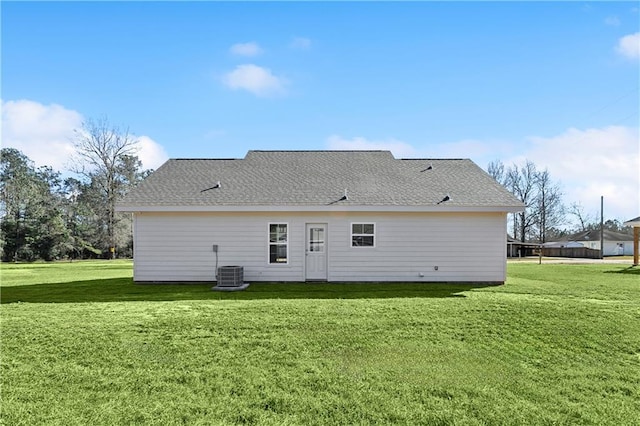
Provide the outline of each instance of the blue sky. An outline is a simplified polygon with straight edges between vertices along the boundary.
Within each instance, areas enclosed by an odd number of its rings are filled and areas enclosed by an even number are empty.
[[[140,140],[140,156],[147,167],[157,167],[168,157],[243,157],[249,149],[390,149],[397,157],[470,158],[484,168],[492,159],[518,165],[528,158],[562,184],[566,203],[579,202],[594,216],[599,210],[600,195],[605,195],[605,214],[610,218],[629,219],[640,214],[639,102],[640,28],[637,2],[455,2],[357,3],[327,2],[299,3],[243,2],[112,2],[2,2],[2,144],[20,149],[38,163],[64,169],[71,154],[70,138],[84,119],[106,116],[112,123],[128,127]]]

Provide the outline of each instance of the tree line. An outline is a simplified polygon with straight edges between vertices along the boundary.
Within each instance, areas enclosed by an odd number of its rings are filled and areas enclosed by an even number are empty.
[[[105,118],[85,122],[81,129],[74,132],[73,144],[77,153],[70,168],[74,177],[63,177],[62,173],[48,166],[36,167],[29,158],[17,149],[5,148],[0,151],[0,257],[2,261],[15,261],[131,257],[133,252],[132,215],[115,212],[116,201],[153,171],[144,169],[136,154],[136,140],[127,130],[112,126]],[[530,160],[521,165],[505,166],[501,161],[493,161],[488,165],[487,172],[526,205],[525,211],[511,215],[509,222],[509,232],[516,240],[543,243],[575,232],[600,229],[599,218],[586,214],[583,207],[576,203],[566,206],[563,202],[563,194],[559,183],[553,180],[547,169],[541,170]],[[606,220],[604,228],[620,232],[630,232],[617,220]],[[569,230],[564,226],[569,215],[573,217],[578,225]]]
[[[510,232],[513,238],[522,242],[530,242],[543,243],[561,238],[574,233],[587,231],[600,230],[600,218],[595,215],[588,214],[580,203],[573,202],[569,206],[564,203],[562,190],[560,184],[553,180],[547,169],[541,170],[531,161],[527,160],[522,165],[514,164],[506,167],[501,161],[497,160],[489,163],[486,172],[524,203],[525,207],[524,211],[513,214],[509,221]],[[604,229],[631,235],[631,227],[625,227],[618,219],[609,219],[602,224]],[[578,225],[571,227],[566,227],[568,218],[573,218]]]
[[[132,257],[132,215],[114,212],[116,201],[152,172],[144,169],[136,154],[137,139],[129,134],[128,130],[113,126],[104,118],[85,122],[82,127],[74,132],[73,142],[77,155],[72,160],[72,177],[63,177],[62,173],[48,166],[36,167],[31,159],[15,148],[3,148],[0,152],[0,256],[3,261],[20,261],[97,258]]]

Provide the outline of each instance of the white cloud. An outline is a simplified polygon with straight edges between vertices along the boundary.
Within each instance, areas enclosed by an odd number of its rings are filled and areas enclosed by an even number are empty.
[[[2,102],[2,141],[3,147],[10,147],[20,150],[38,166],[51,166],[54,170],[62,172],[70,169],[69,160],[76,154],[72,143],[75,136],[74,130],[81,129],[84,118],[80,113],[56,104],[45,105],[34,101],[26,100]],[[143,168],[156,168],[166,160],[168,156],[162,147],[147,136],[139,136],[136,153],[143,164]]]
[[[489,162],[512,155],[514,150],[514,143],[498,140],[484,140],[467,139],[459,141],[441,143],[430,147],[430,151],[427,155],[433,158],[468,158],[475,162],[481,167],[486,167]]]
[[[565,193],[566,203],[580,202],[588,212],[599,212],[600,196],[604,196],[605,204],[605,217],[617,219],[629,219],[637,216],[640,211],[640,137],[637,129],[619,126],[610,126],[604,128],[581,130],[572,128],[559,135],[547,138],[537,137],[530,138],[531,146],[519,156],[504,164],[508,165],[527,159],[532,161],[541,169],[548,168],[553,179],[559,181]]]
[[[48,165],[54,169],[60,171],[66,168],[69,157],[74,153],[72,141],[74,129],[80,128],[83,120],[82,115],[74,110],[70,110],[56,104],[45,105],[40,103],[28,100],[18,100],[2,102],[2,142],[4,147],[16,148],[22,152],[38,166]]]
[[[619,39],[618,44],[616,49],[619,54],[628,58],[632,59],[636,59],[640,58],[640,32],[635,33],[627,35]]]
[[[163,147],[148,136],[137,137],[137,152],[136,154],[141,162],[144,169],[156,169],[165,162],[169,158]]]
[[[618,17],[616,16],[610,16],[606,18],[605,19],[605,24],[609,26],[616,26],[614,27],[620,26],[620,21]]]
[[[235,44],[230,47],[230,52],[235,55],[249,57],[254,57],[259,55],[263,53],[263,49],[255,42],[249,42],[245,43],[239,43]]]
[[[564,195],[564,203],[580,202],[588,213],[594,215],[599,212],[600,196],[605,196],[605,218],[627,220],[640,215],[640,129],[620,126],[611,126],[596,129],[569,129],[561,134],[549,137],[530,137],[525,140],[510,144],[504,141],[463,140],[457,142],[433,144],[418,147],[396,139],[372,140],[361,137],[347,138],[337,135],[330,136],[326,142],[327,149],[344,150],[390,150],[396,158],[422,157],[427,158],[469,158],[485,169],[489,161],[499,160],[508,166],[530,160],[541,170],[548,169],[553,180],[559,182]]]
[[[415,157],[419,154],[414,147],[404,142],[393,139],[378,141],[369,140],[362,137],[356,137],[349,139],[344,138],[338,135],[332,135],[327,139],[326,143],[329,149],[334,150],[390,150],[396,158],[406,158]]]
[[[484,141],[468,139],[460,141],[430,144],[418,147],[405,142],[392,138],[384,140],[370,140],[363,137],[355,137],[350,139],[337,135],[331,135],[326,142],[328,149],[343,150],[390,150],[396,158],[469,158],[484,168],[488,162],[510,155],[513,151],[513,144],[500,141]]]
[[[289,47],[296,50],[307,50],[311,48],[311,40],[307,38],[301,37],[294,37],[291,42],[290,41]]]
[[[286,80],[273,74],[269,69],[257,66],[253,64],[238,65],[233,71],[226,74],[222,80],[225,85],[233,90],[245,90],[250,92],[257,96],[262,96],[264,97],[283,94],[285,91]]]

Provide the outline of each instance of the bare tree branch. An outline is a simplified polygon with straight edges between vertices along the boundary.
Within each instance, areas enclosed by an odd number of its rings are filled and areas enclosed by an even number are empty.
[[[108,213],[107,229],[112,257],[115,257],[115,207],[119,184],[118,169],[120,163],[124,157],[134,155],[136,151],[137,139],[130,134],[128,127],[124,130],[110,124],[106,117],[95,120],[88,120],[84,122],[82,128],[74,131],[76,136],[73,143],[77,153],[73,171],[95,181],[102,190],[106,202]]]

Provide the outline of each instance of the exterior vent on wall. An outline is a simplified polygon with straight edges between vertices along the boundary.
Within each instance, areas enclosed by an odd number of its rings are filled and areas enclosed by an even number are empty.
[[[223,266],[218,268],[217,273],[217,285],[211,289],[213,290],[222,291],[233,291],[244,290],[250,285],[244,282],[244,272],[242,266]]]

